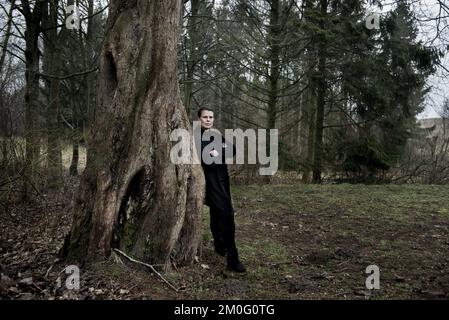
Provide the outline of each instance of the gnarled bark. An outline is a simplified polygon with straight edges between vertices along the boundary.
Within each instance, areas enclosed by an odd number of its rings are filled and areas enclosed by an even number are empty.
[[[170,160],[170,150],[174,142],[170,142],[170,132],[177,128],[191,129],[188,117],[180,99],[177,68],[177,50],[180,27],[179,18],[181,2],[176,0],[112,0],[110,6],[105,38],[101,54],[97,88],[97,108],[89,142],[87,163],[74,204],[74,220],[71,232],[66,240],[64,252],[71,260],[85,261],[109,256],[112,247],[116,247],[148,263],[169,265],[172,258],[185,263],[193,262],[201,237],[201,221],[204,180],[200,165],[175,165]]]

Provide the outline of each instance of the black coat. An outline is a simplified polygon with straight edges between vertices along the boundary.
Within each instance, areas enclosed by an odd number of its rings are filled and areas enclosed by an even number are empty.
[[[219,155],[217,156],[222,158],[222,162],[218,164],[216,163],[206,164],[201,157],[201,163],[204,171],[206,184],[206,191],[205,204],[210,207],[213,207],[221,211],[233,212],[230,189],[230,182],[227,165],[225,162],[225,148],[230,147],[230,142],[229,144],[222,135],[222,142],[218,151]],[[212,136],[210,141],[201,141],[201,154],[206,146],[214,140]],[[232,146],[233,149],[232,156],[235,156],[236,151],[235,146]],[[202,134],[205,130],[201,130]]]

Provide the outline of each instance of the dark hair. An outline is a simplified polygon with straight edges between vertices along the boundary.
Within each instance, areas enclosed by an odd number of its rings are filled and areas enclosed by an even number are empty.
[[[201,116],[203,111],[209,111],[214,112],[213,110],[207,107],[202,107],[198,110],[197,114],[199,119]]]

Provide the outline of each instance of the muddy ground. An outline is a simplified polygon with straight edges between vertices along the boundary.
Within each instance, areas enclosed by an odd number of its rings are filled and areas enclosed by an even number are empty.
[[[162,275],[179,290],[175,291],[144,267],[139,267],[114,254],[111,258],[81,271],[80,290],[68,290],[65,285],[64,263],[59,260],[57,254],[70,227],[71,200],[77,181],[69,180],[63,190],[42,195],[28,205],[10,203],[0,208],[0,299],[323,299],[449,299],[449,200],[447,186],[421,185],[358,185],[344,184],[306,185],[298,183],[290,184],[235,186],[231,189],[236,213],[237,241],[241,256],[248,270],[245,275],[225,271],[225,259],[214,254],[208,224],[208,208],[204,208],[204,230],[202,254],[193,266],[175,269]],[[366,267],[376,264],[380,270],[380,290],[368,290],[365,285]]]

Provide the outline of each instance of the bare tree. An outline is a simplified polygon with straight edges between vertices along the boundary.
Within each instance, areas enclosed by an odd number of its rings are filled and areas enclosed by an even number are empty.
[[[46,112],[45,111],[46,125],[47,153],[47,178],[49,187],[59,187],[62,183],[62,154],[59,123],[60,115],[60,79],[58,78],[60,75],[62,54],[60,48],[61,44],[60,39],[60,33],[58,36],[58,12],[61,2],[57,0],[51,0],[45,5],[43,14],[44,40],[44,53],[43,62],[44,71],[52,76],[47,82],[48,98]]]
[[[26,66],[25,77],[26,81],[25,104],[25,123],[26,153],[25,169],[24,176],[22,194],[23,199],[27,199],[29,194],[30,185],[34,184],[40,150],[40,141],[38,131],[39,121],[38,116],[39,102],[39,71],[40,55],[38,43],[43,12],[46,1],[37,1],[32,8],[29,0],[22,0],[22,6],[17,9],[21,12],[25,19],[26,28],[25,33],[25,62]]]
[[[0,91],[0,131],[1,147],[2,167],[5,167],[8,156],[8,151],[6,139],[7,133],[7,111],[4,102],[3,96],[4,92],[4,87],[6,82],[6,78],[1,82]],[[4,65],[6,60],[7,50],[8,45],[11,34],[11,30],[13,19],[13,13],[15,4],[15,0],[11,1],[11,2],[7,17],[6,26],[2,43],[0,59],[0,75],[4,76],[3,75]]]

